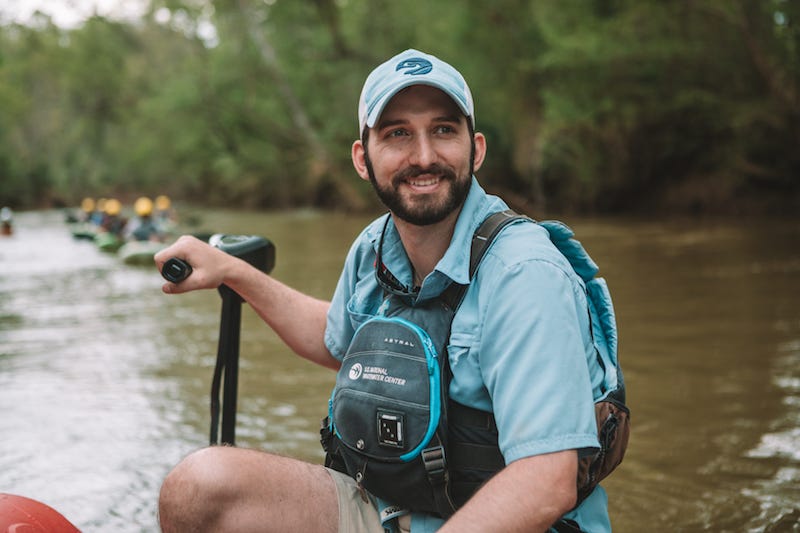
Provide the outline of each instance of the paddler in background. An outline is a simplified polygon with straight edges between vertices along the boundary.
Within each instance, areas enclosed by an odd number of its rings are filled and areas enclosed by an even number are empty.
[[[0,235],[7,236],[12,235],[13,231],[13,213],[10,207],[3,207],[0,211]]]
[[[93,210],[89,218],[90,222],[98,226],[101,226],[105,217],[105,212],[107,199],[101,197],[97,201]]]
[[[134,206],[135,216],[129,220],[124,229],[124,236],[126,240],[145,241],[155,241],[159,242],[163,241],[164,235],[160,226],[153,216],[153,203],[148,197],[140,197],[135,201]]]
[[[155,208],[154,219],[159,228],[162,235],[165,235],[169,233],[175,228],[176,222],[176,215],[171,206],[171,201],[169,197],[165,195],[158,195],[155,199]]]
[[[82,222],[91,223],[94,212],[95,212],[96,204],[93,198],[89,197],[85,197],[81,202],[81,211],[82,213],[79,220]]]
[[[125,218],[121,214],[121,210],[122,206],[119,200],[113,198],[105,201],[104,204],[104,215],[100,224],[101,230],[111,233],[115,235],[121,236],[126,222]]]

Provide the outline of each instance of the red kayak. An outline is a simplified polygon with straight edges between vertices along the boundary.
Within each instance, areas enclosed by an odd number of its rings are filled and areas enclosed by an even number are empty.
[[[0,493],[0,531],[11,533],[80,533],[80,531],[62,515],[49,506],[35,500],[12,494]]]

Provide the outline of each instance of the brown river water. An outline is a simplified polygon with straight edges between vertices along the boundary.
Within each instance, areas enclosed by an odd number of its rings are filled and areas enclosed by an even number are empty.
[[[605,484],[615,531],[800,532],[800,219],[743,220],[733,219],[567,219],[599,265],[612,290],[620,329],[620,351],[632,414],[632,435],[626,460]],[[53,506],[85,532],[157,532],[156,503],[161,479],[183,455],[208,443],[210,385],[219,334],[221,300],[216,290],[171,297],[160,293],[161,279],[154,267],[129,266],[86,241],[73,240],[60,211],[18,212],[13,237],[0,237],[0,491],[31,497]],[[320,462],[318,431],[334,375],[292,356],[246,305],[242,313],[237,443]],[[305,211],[262,213],[203,210],[197,230],[266,236],[278,248],[274,276],[318,297],[330,298],[349,244],[369,218]]]

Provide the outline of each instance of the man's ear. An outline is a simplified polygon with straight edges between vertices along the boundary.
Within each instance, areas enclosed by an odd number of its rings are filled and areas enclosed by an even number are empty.
[[[485,158],[487,151],[487,145],[485,136],[479,132],[475,132],[474,137],[475,150],[474,159],[474,170],[476,173],[481,166]]]
[[[369,181],[369,174],[367,169],[365,148],[361,140],[355,140],[351,149],[351,157],[355,170],[362,179]]]

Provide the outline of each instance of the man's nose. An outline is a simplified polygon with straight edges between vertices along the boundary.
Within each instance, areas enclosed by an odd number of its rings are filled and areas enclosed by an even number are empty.
[[[411,163],[419,166],[425,168],[436,162],[437,156],[435,148],[431,138],[427,135],[418,135],[412,149],[412,154],[410,155]]]

